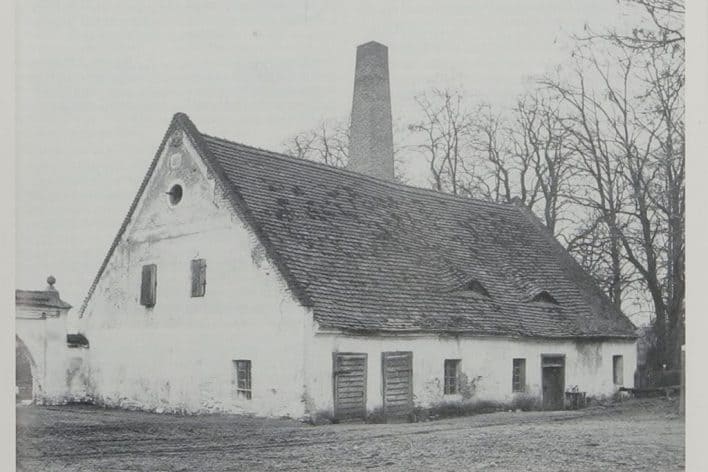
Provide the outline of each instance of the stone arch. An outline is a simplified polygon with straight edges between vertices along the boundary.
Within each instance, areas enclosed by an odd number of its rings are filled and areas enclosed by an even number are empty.
[[[39,388],[37,380],[37,366],[31,353],[22,339],[16,335],[16,383],[16,401],[32,401],[35,397],[35,393]]]

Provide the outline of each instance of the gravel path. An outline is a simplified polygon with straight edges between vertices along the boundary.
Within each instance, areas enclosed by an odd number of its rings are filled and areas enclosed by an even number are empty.
[[[267,419],[222,415],[196,416],[175,416],[78,406],[17,408],[17,471],[124,471],[361,470],[407,471],[413,470],[528,471],[676,471],[684,468],[684,420],[676,414],[677,402],[660,399],[651,399],[577,411],[517,413],[504,412],[423,423],[382,425],[350,424],[311,427],[292,420]]]

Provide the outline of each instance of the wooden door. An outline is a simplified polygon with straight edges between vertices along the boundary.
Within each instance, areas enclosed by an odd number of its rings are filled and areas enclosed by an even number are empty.
[[[412,393],[412,352],[383,352],[382,357],[383,391],[383,400],[384,414],[387,420],[397,420],[406,419],[413,409]]]
[[[550,356],[544,355],[542,358],[542,380],[543,402],[543,408],[547,410],[559,410],[564,408],[564,393],[565,389],[564,382],[564,371],[565,361],[564,356]]]
[[[367,353],[333,353],[333,374],[334,408],[335,418],[341,421],[363,420],[366,415],[367,360]]]

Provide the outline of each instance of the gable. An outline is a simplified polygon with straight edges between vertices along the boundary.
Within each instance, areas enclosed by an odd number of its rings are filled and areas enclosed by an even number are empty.
[[[185,115],[176,114],[153,159],[123,222],[106,255],[82,305],[79,316],[83,316],[106,271],[113,265],[125,266],[125,261],[117,259],[131,258],[130,254],[122,252],[120,247],[153,242],[189,235],[202,234],[208,231],[233,227],[233,221],[237,220],[240,226],[247,225],[244,213],[237,208],[238,202],[234,201],[229,187],[199,147],[199,140]],[[178,203],[172,198],[171,191],[175,186],[179,186],[181,194]],[[272,256],[260,245],[266,258],[270,261]],[[287,280],[282,279],[285,285],[291,288]],[[141,261],[131,260],[131,264],[135,265]],[[256,233],[256,243],[261,244]]]
[[[534,217],[514,205],[494,204],[405,186],[285,156],[201,134],[186,116],[178,114],[173,121],[202,161],[207,174],[222,191],[231,211],[249,226],[301,305],[313,307],[313,315],[321,327],[341,330],[394,332],[415,331],[488,335],[551,337],[635,337],[633,324],[614,307],[589,277]],[[190,178],[168,170],[150,200],[158,207],[134,205],[137,235],[143,221],[159,226],[158,205],[167,205],[171,177]],[[551,292],[559,304],[529,303],[529,295],[540,287]],[[472,297],[460,290],[469,280],[477,280],[490,296]],[[155,160],[148,175],[162,172]],[[180,218],[178,210],[169,218]],[[166,148],[164,140],[158,155]],[[145,181],[139,195],[147,189]]]
[[[225,217],[232,213],[223,211],[222,207],[229,205],[216,190],[213,176],[209,176],[209,170],[194,147],[181,130],[177,129],[170,134],[167,145],[157,162],[143,191],[139,202],[123,235],[124,240],[132,241],[156,240],[204,231],[226,224]]]

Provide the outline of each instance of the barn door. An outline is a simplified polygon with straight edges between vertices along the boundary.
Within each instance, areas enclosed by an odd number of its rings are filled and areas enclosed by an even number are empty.
[[[388,420],[398,420],[405,419],[411,412],[413,407],[412,394],[412,352],[383,352],[382,357],[383,389],[383,398],[384,414]]]
[[[333,353],[333,373],[334,407],[335,418],[341,421],[347,421],[364,419],[366,415],[367,353]]]
[[[542,376],[543,406],[545,410],[559,410],[564,408],[564,374],[565,360],[564,356],[558,356],[542,355]]]

